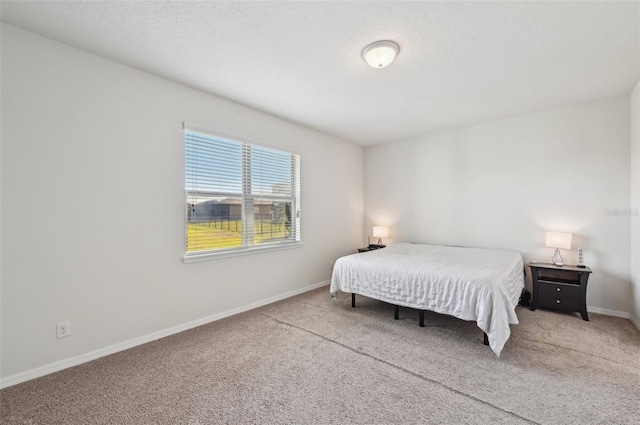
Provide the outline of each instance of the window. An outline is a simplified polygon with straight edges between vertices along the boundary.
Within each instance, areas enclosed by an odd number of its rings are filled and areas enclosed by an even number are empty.
[[[186,199],[186,229],[185,258],[210,253],[253,250],[264,248],[282,247],[300,241],[300,159],[299,155],[214,136],[185,124],[185,177]]]

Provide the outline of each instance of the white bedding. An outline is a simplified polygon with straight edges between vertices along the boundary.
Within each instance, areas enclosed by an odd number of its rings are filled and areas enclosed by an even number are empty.
[[[512,251],[441,246],[405,243],[399,243],[382,249],[342,257],[336,261],[331,281],[330,292],[335,295],[338,290],[362,295],[397,305],[447,314],[467,321],[476,321],[479,328],[487,334],[491,348],[498,357],[510,335],[509,324],[518,324],[515,309],[524,286],[523,261],[521,254]]]

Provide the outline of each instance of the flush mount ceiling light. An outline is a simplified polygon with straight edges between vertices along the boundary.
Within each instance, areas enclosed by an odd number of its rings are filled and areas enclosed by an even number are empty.
[[[365,47],[362,53],[363,58],[372,68],[384,68],[393,62],[400,49],[398,44],[392,41],[386,40],[375,42]]]

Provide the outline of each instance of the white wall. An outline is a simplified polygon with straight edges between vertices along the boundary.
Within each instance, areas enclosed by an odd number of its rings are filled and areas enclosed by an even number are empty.
[[[640,82],[632,92],[631,97],[631,181],[631,272],[633,295],[632,300],[633,304],[631,312],[631,318],[640,330],[640,218],[639,214],[640,208]]]
[[[330,278],[330,262],[358,247],[362,240],[363,148],[234,103],[162,79],[3,24],[2,29],[2,196],[1,377],[10,377],[66,359],[323,282]],[[184,179],[183,120],[301,154],[303,244],[300,248],[184,265]],[[72,336],[62,339],[55,339],[55,322],[71,320]]]
[[[566,231],[574,234],[573,251],[564,253],[565,263],[576,264],[578,247],[583,247],[585,261],[594,271],[589,283],[588,306],[628,313],[630,309],[630,216],[605,215],[605,210],[628,210],[630,187],[629,143],[630,137],[629,96],[580,104],[427,135],[419,138],[365,148],[365,237],[374,224],[390,225],[390,240],[509,249],[521,252],[526,260],[550,261],[554,250],[544,247],[546,231]]]

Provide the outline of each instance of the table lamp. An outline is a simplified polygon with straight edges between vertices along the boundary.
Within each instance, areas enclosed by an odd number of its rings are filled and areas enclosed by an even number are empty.
[[[378,238],[377,245],[382,245],[382,238],[386,238],[388,235],[387,227],[383,226],[373,226],[373,236],[374,238]]]
[[[556,248],[552,261],[554,265],[561,267],[563,266],[563,258],[560,252],[560,249],[570,249],[571,247],[572,233],[554,232],[547,232],[546,241],[546,247]]]

